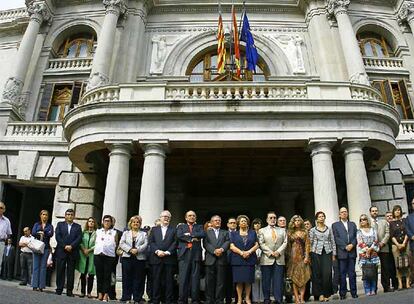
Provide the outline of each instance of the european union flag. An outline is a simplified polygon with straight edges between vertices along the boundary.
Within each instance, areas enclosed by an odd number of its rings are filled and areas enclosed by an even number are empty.
[[[246,44],[246,50],[247,70],[248,70],[256,72],[256,67],[258,60],[258,54],[256,48],[254,44],[254,39],[250,29],[249,21],[246,12],[244,15],[243,21],[243,25],[242,27],[240,40],[245,42]]]

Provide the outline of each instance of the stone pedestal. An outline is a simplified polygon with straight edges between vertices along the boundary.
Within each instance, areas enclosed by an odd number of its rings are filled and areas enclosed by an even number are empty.
[[[116,223],[115,227],[122,230],[126,227],[127,221],[128,199],[129,173],[129,162],[131,155],[131,151],[132,147],[131,143],[125,142],[106,142],[108,145],[110,150],[109,157],[109,163],[103,208],[103,215],[109,214],[116,218]]]
[[[95,55],[94,56],[92,68],[89,80],[88,81],[87,90],[91,90],[95,88],[109,84],[109,73],[113,51],[116,31],[116,26],[120,15],[126,12],[126,0],[103,0],[103,3],[106,8],[106,14],[104,19],[99,37]]]
[[[364,85],[370,85],[369,79],[366,73],[361,53],[359,47],[358,42],[349,17],[347,13],[347,10],[351,0],[328,0],[328,13],[335,15],[337,22],[342,46],[347,67],[349,76],[349,82]]]
[[[144,165],[142,177],[140,199],[139,210],[139,214],[142,217],[143,221],[142,225],[153,225],[154,221],[157,219],[164,208],[165,182],[165,160],[166,156],[167,142],[141,142],[144,152]]]
[[[368,180],[363,155],[362,142],[358,141],[343,141],[345,164],[345,171],[349,212],[349,219],[358,225],[360,214],[368,214],[371,203]]]
[[[314,198],[315,212],[322,211],[326,214],[326,224],[330,226],[333,222],[337,221],[339,211],[335,177],[333,165],[331,148],[336,142],[336,140],[311,140],[309,143],[309,148],[311,149],[311,153],[313,172]]]

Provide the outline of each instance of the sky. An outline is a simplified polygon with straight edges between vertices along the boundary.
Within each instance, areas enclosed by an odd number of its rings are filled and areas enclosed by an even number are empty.
[[[0,0],[0,10],[4,10],[13,8],[24,7],[25,5],[25,0]]]

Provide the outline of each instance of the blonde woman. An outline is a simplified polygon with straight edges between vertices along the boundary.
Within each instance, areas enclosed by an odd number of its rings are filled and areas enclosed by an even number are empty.
[[[142,219],[138,214],[130,218],[128,225],[129,230],[124,232],[121,238],[119,246],[123,250],[122,259],[122,296],[121,301],[131,301],[131,297],[133,296],[134,303],[139,303],[142,299],[144,290],[140,287],[144,286],[145,274],[145,269],[146,251],[148,244],[147,233],[140,230],[142,223]]]
[[[305,303],[304,299],[306,283],[310,280],[311,275],[310,266],[310,242],[307,231],[305,228],[303,219],[298,215],[294,215],[291,219],[288,228],[288,250],[289,260],[287,273],[289,278],[291,278],[293,283],[293,288],[295,299],[295,303]]]

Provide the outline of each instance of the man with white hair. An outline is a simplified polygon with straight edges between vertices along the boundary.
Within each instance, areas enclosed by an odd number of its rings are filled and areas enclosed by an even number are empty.
[[[0,269],[3,261],[3,257],[7,239],[12,236],[11,224],[9,219],[5,216],[4,217],[4,213],[6,210],[6,206],[4,202],[0,201]]]

